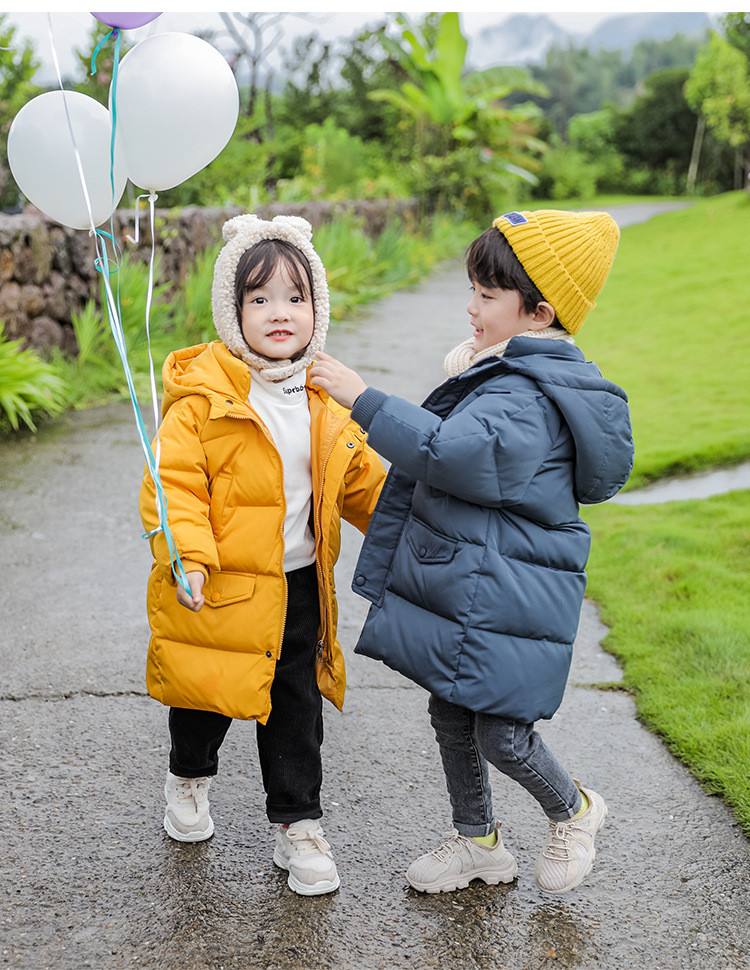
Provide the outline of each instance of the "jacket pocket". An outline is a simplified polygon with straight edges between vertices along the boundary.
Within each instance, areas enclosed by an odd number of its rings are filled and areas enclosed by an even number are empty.
[[[407,541],[410,545],[414,554],[420,562],[427,564],[447,563],[452,560],[456,552],[457,540],[436,532],[417,520],[413,518],[407,527],[406,535]]]
[[[206,605],[215,609],[248,599],[253,595],[256,577],[252,574],[225,572],[212,572],[204,585],[203,590]]]

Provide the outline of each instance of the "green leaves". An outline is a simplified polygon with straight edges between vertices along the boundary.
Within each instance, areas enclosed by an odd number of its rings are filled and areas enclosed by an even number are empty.
[[[438,139],[464,141],[473,140],[484,134],[483,141],[488,142],[495,126],[506,118],[506,112],[496,102],[519,89],[544,96],[546,88],[519,68],[494,68],[486,71],[466,73],[467,42],[461,30],[457,12],[449,12],[442,15],[431,39],[426,30],[412,24],[406,15],[400,14],[396,20],[404,28],[400,39],[384,38],[383,45],[409,77],[398,92],[380,89],[371,93],[371,99],[389,102],[414,118],[435,127]]]
[[[685,87],[685,94],[689,104],[695,109],[702,111],[708,126],[717,138],[737,149],[747,142],[750,129],[750,75],[747,57],[738,49],[730,44],[714,31],[708,43],[699,53],[694,67]]]
[[[0,321],[0,427],[7,424],[16,432],[22,423],[32,430],[36,430],[35,417],[41,414],[56,415],[64,409],[66,401],[66,386],[62,379],[54,373],[53,368],[38,357],[32,350],[21,350],[22,340],[6,340],[4,336],[4,324]]]

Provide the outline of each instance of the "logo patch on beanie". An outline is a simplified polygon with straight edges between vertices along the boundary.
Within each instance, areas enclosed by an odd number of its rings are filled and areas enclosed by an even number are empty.
[[[515,226],[528,223],[528,219],[521,213],[517,211],[513,211],[501,216],[505,219],[512,225]]]

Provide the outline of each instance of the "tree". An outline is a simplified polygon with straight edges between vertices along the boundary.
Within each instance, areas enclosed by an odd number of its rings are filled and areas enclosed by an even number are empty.
[[[395,105],[413,123],[415,143],[412,162],[417,178],[417,189],[431,208],[462,206],[467,215],[484,217],[493,204],[490,198],[511,192],[511,183],[520,177],[533,182],[534,155],[545,147],[534,135],[539,113],[525,104],[509,109],[502,102],[512,91],[523,90],[544,94],[545,89],[520,68],[498,68],[466,73],[467,44],[456,11],[439,16],[428,17],[420,28],[401,13],[396,17],[402,33],[396,38],[382,37],[383,46],[408,77],[397,89],[382,89],[371,92],[369,97]]]
[[[287,79],[277,110],[278,121],[298,128],[311,124],[323,125],[330,117],[341,128],[365,141],[378,140],[386,146],[393,142],[393,133],[401,115],[399,111],[385,102],[369,99],[370,92],[382,88],[396,88],[404,74],[385,56],[382,44],[385,28],[383,24],[358,34],[334,47],[331,43],[322,41],[315,33],[297,39],[293,49],[286,57],[284,64]]]
[[[544,63],[529,67],[533,77],[547,87],[548,95],[544,98],[532,96],[531,100],[540,106],[564,141],[568,136],[567,125],[572,117],[593,112],[607,101],[624,110],[631,105],[645,79],[656,70],[669,67],[692,68],[698,51],[705,41],[678,35],[665,41],[645,40],[636,43],[629,59],[624,61],[622,51],[602,49],[593,51],[586,47],[569,44],[564,47],[552,47],[546,53]],[[507,100],[510,104],[518,102],[520,96],[513,95]]]
[[[273,77],[273,71],[269,63],[269,57],[278,46],[283,37],[283,30],[280,25],[287,15],[283,13],[272,13],[254,12],[245,14],[237,13],[231,14],[222,12],[219,15],[236,46],[235,54],[232,60],[232,65],[235,75],[239,74],[241,64],[246,61],[249,67],[249,76],[248,97],[242,113],[249,117],[253,116],[257,107],[258,87],[262,82],[266,95],[266,102],[270,101],[270,90]],[[268,117],[266,123],[273,124]]]
[[[731,146],[735,151],[735,188],[742,188],[744,171],[748,166],[747,147],[750,130],[750,76],[748,70],[748,59],[738,48],[731,45],[717,33],[713,32],[707,45],[702,48],[685,86],[685,95],[689,104],[704,117],[706,126],[718,140]]]
[[[727,41],[739,50],[750,60],[750,13],[744,12],[728,13],[718,19]]]
[[[617,149],[630,159],[652,169],[666,169],[672,164],[684,173],[698,115],[685,100],[684,87],[690,72],[684,68],[669,68],[654,72],[645,81],[645,92],[637,97],[631,108],[621,114],[615,124],[615,137]]]
[[[566,138],[568,122],[573,115],[595,111],[605,101],[622,103],[623,67],[621,51],[600,50],[597,54],[584,47],[577,47],[571,44],[565,48],[551,48],[546,55],[544,65],[533,69],[533,76],[547,87],[548,96],[536,101],[552,121],[561,137]],[[628,85],[632,87],[632,81],[628,77]]]
[[[25,41],[22,48],[15,38],[17,27],[6,23],[6,15],[0,14],[0,120],[0,204],[3,210],[15,208],[19,204],[20,192],[8,169],[7,152],[7,139],[11,124],[19,110],[42,90],[32,80],[39,64],[29,41]]]

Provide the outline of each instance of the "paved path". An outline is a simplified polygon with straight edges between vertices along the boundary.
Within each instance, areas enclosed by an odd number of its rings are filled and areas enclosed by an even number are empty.
[[[480,883],[458,893],[429,898],[408,890],[402,874],[412,857],[434,844],[451,825],[439,759],[427,720],[425,692],[374,662],[350,655],[366,606],[348,588],[360,540],[348,526],[338,573],[344,647],[349,657],[349,688],[344,715],[326,709],[325,825],[334,845],[343,885],[335,895],[314,899],[296,897],[273,865],[251,724],[232,725],[211,799],[217,834],[208,844],[173,844],[161,830],[163,779],[168,751],[165,709],[144,695],[146,544],[141,539],[135,500],[142,462],[128,406],[122,405],[67,416],[35,437],[0,446],[0,558],[5,568],[0,660],[0,967],[61,970],[143,968],[163,970],[391,970],[397,968],[540,970],[548,968],[747,970],[750,855],[747,841],[722,802],[709,796],[636,719],[633,702],[625,693],[595,687],[620,678],[618,665],[598,647],[605,631],[589,603],[583,612],[569,689],[559,714],[539,729],[577,776],[604,794],[611,809],[594,871],[581,889],[558,900],[537,892],[531,876],[546,825],[527,793],[492,772],[496,806],[521,874],[511,887],[486,888]],[[332,333],[329,347],[382,388],[417,401],[441,378],[441,358],[465,333],[466,282],[458,264],[448,264],[418,289],[385,299],[364,319]]]

